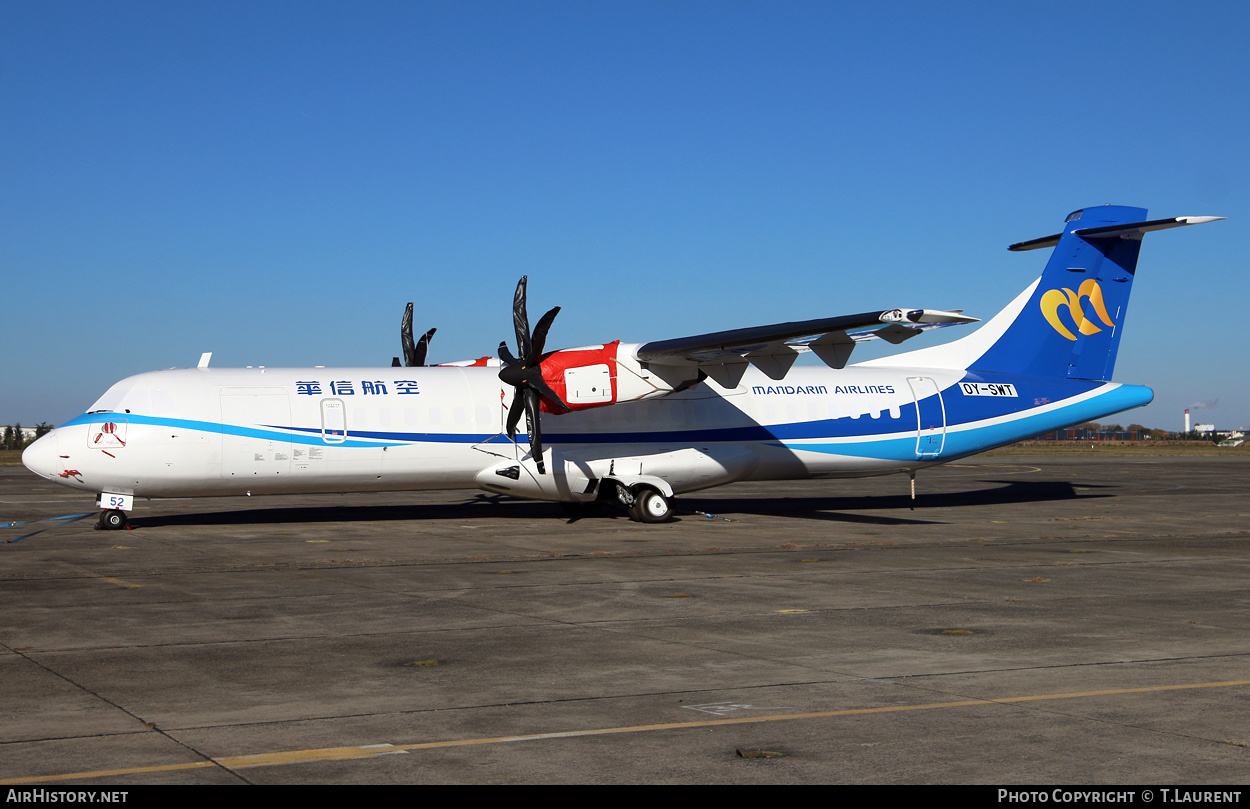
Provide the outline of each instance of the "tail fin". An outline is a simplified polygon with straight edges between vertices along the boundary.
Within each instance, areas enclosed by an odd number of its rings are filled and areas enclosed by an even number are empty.
[[[1062,233],[1010,246],[1014,252],[1051,246],[1055,248],[1038,283],[1020,297],[1028,299],[1021,305],[1019,299],[982,328],[986,332],[1002,331],[991,345],[968,365],[971,370],[1093,380],[1111,379],[1144,232],[1211,221],[1220,217],[1191,217],[1146,221],[1146,209],[1109,205],[1079,210],[1068,216]],[[1010,322],[993,322],[1010,316]]]

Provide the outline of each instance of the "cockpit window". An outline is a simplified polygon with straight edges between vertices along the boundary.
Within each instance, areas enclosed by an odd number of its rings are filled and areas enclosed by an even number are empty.
[[[112,387],[96,402],[89,408],[88,412],[119,412],[155,415],[171,412],[175,409],[174,400],[165,390],[143,386],[132,380],[123,380]]]
[[[122,401],[132,389],[135,383],[128,379],[117,383],[110,388],[89,408],[88,412],[107,411],[118,412]]]

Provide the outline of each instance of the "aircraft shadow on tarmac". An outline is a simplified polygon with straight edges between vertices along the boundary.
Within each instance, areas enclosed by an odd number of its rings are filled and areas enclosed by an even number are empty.
[[[699,502],[696,495],[680,501],[684,506],[696,505],[701,510],[716,513],[718,508],[727,513],[745,513],[754,515],[890,525],[937,523],[942,521],[913,519],[901,516],[915,509],[951,508],[1004,505],[1110,497],[1115,495],[1095,493],[1078,493],[1072,483],[1065,481],[984,481],[996,487],[954,492],[919,492],[914,500],[907,494],[877,495],[719,499]],[[864,511],[886,511],[894,513],[868,515],[855,513]],[[1105,488],[1082,483],[1081,489]]]
[[[1078,491],[1067,481],[981,481],[993,487],[963,491],[919,493],[914,501],[907,495],[747,497],[700,498],[697,493],[676,500],[677,520],[742,514],[883,525],[934,524],[942,521],[910,518],[914,509],[952,508],[1018,504],[1109,497],[1114,495]],[[154,515],[133,518],[130,523],[135,529],[176,526],[233,525],[432,520],[444,519],[473,520],[485,517],[505,517],[509,519],[543,519],[560,518],[569,523],[602,519],[627,519],[624,508],[607,504],[597,515],[569,516],[557,504],[480,494],[459,503],[427,503],[407,505],[351,505],[263,508],[229,511]],[[893,513],[881,514],[847,513],[880,510]],[[1104,488],[1082,483],[1081,489]]]

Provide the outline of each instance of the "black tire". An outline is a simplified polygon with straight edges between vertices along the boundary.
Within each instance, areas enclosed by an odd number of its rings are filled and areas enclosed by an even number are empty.
[[[125,512],[117,509],[113,509],[102,512],[100,519],[100,526],[106,530],[121,530],[125,528],[127,523],[127,518]]]
[[[656,489],[649,487],[641,487],[634,492],[635,498],[634,502],[630,507],[630,515],[632,519],[645,523],[657,523],[669,520],[673,512],[672,500],[666,497]]]

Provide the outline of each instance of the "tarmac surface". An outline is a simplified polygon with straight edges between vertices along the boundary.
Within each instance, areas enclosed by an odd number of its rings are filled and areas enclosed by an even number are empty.
[[[0,783],[100,787],[142,784],[707,783],[1242,784],[1250,770],[1250,461],[1224,458],[983,458],[921,474],[913,510],[905,477],[734,485],[679,499],[679,519],[661,526],[632,523],[621,512],[571,519],[556,506],[461,492],[140,501],[127,532],[96,531],[91,498],[44,482],[17,466],[0,467],[0,524],[91,512],[84,520],[35,522],[0,530]]]

